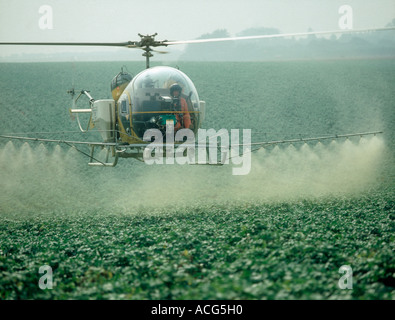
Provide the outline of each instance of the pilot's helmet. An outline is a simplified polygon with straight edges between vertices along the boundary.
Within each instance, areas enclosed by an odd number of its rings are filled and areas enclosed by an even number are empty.
[[[182,91],[182,90],[181,86],[177,83],[173,83],[175,84],[171,85],[170,90],[170,95],[173,96],[174,91],[179,91],[180,95]]]

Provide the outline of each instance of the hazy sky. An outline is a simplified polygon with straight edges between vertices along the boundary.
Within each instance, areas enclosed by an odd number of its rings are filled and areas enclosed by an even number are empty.
[[[119,42],[117,41],[138,40],[137,32],[144,34],[158,32],[157,40],[181,40],[194,39],[205,33],[208,33],[220,28],[226,29],[233,35],[245,29],[253,27],[276,27],[282,32],[304,32],[311,28],[316,31],[333,30],[338,28],[340,6],[347,4],[353,9],[353,28],[383,27],[395,17],[395,0],[243,0],[113,0],[109,1],[99,0],[70,0],[66,1],[54,0],[16,0],[12,1],[0,0],[0,41],[89,41]],[[53,29],[40,30],[39,21],[43,14],[38,13],[42,5],[49,5],[53,11]],[[0,56],[18,52],[43,52],[54,49],[19,47],[0,47]],[[64,48],[55,50],[68,50]]]

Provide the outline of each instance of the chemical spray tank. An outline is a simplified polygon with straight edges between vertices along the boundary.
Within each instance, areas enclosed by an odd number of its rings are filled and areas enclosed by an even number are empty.
[[[111,142],[115,141],[115,137],[114,133],[115,127],[115,106],[119,98],[127,86],[133,78],[133,76],[122,68],[121,67],[121,71],[112,79],[111,84],[111,90],[112,96],[114,100],[110,99],[93,101],[95,102],[92,105],[92,123],[91,127],[96,127],[100,132],[104,142]]]

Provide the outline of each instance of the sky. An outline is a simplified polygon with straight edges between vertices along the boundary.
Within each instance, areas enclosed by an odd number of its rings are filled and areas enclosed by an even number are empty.
[[[157,40],[190,40],[218,29],[227,29],[231,35],[235,35],[245,29],[263,27],[278,28],[282,33],[304,32],[311,28],[315,31],[322,31],[339,29],[339,9],[343,4],[352,7],[353,29],[383,27],[395,18],[395,0],[231,0],[82,0],[70,0],[66,1],[56,0],[0,0],[0,42],[15,41],[69,42],[78,41],[94,42],[98,41],[109,42],[120,42],[139,39],[137,33],[148,34],[158,32]],[[85,50],[96,50],[91,48],[55,48],[2,46],[0,50],[0,57],[18,53],[30,53]],[[43,21],[49,26],[48,20],[42,20],[49,11],[40,11],[41,6],[49,6],[52,11],[52,29],[43,29]]]

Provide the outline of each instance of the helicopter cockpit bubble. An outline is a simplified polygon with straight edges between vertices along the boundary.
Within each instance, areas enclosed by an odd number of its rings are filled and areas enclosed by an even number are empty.
[[[171,67],[163,66],[158,66],[147,69],[138,74],[129,85],[127,89],[129,91],[131,99],[132,117],[131,121],[134,133],[140,138],[148,128],[152,128],[153,124],[161,122],[154,122],[152,118],[173,119],[177,113],[180,114],[180,110],[175,110],[172,106],[172,98],[170,94],[170,88],[172,84],[177,83],[182,87],[181,97],[186,100],[191,119],[191,124],[190,128],[196,133],[201,121],[200,114],[200,103],[197,91],[193,83],[188,76],[179,70]],[[164,127],[158,125],[159,130]]]

